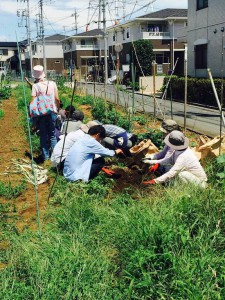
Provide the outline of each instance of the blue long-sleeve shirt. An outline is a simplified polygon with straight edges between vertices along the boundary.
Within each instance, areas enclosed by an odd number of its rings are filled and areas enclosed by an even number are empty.
[[[90,174],[91,165],[95,154],[102,156],[112,156],[116,155],[114,150],[110,150],[104,147],[97,141],[89,135],[85,135],[72,146],[69,151],[66,157],[64,165],[63,173],[66,179],[70,181],[75,181],[80,179],[86,182],[88,182]]]

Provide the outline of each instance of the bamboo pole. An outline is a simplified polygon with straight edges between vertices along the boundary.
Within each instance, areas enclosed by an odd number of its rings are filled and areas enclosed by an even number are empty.
[[[224,128],[225,126],[225,118],[223,113],[222,110],[218,96],[217,91],[215,87],[215,86],[212,76],[211,71],[209,68],[207,69],[209,76],[212,86],[213,90],[217,103],[218,107],[220,112],[221,118],[223,122]]]

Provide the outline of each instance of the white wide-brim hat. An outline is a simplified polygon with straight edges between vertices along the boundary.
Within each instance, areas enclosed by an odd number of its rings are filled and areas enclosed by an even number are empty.
[[[39,65],[37,65],[33,67],[32,76],[33,78],[37,79],[41,79],[45,77],[44,69],[43,66]]]
[[[189,144],[189,139],[187,137],[186,138],[182,132],[175,130],[173,131],[165,137],[164,141],[166,145],[170,147],[171,149],[176,150],[183,150],[187,148],[188,148]]]

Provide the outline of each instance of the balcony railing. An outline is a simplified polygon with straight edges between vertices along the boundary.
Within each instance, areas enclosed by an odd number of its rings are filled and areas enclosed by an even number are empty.
[[[76,45],[76,50],[85,50],[83,49],[97,50],[100,48],[98,47],[100,46],[91,44],[89,45]]]

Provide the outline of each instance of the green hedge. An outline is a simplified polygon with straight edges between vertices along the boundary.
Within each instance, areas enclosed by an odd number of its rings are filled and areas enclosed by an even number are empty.
[[[188,78],[188,92],[187,90],[188,98],[188,103],[193,103],[210,106],[214,106],[217,107],[217,103],[215,98],[210,80],[211,79],[193,78]],[[170,94],[172,90],[172,99],[180,101],[184,101],[184,93],[185,79],[184,77],[172,76],[171,79],[171,83],[170,81],[171,88],[169,87],[167,91],[167,98],[170,98]],[[219,99],[221,98],[221,79],[215,79],[214,81],[217,91]],[[169,77],[167,75],[164,79],[163,91],[164,93],[165,87]],[[225,87],[224,89],[224,98],[225,96]],[[224,83],[225,85],[225,80]]]

